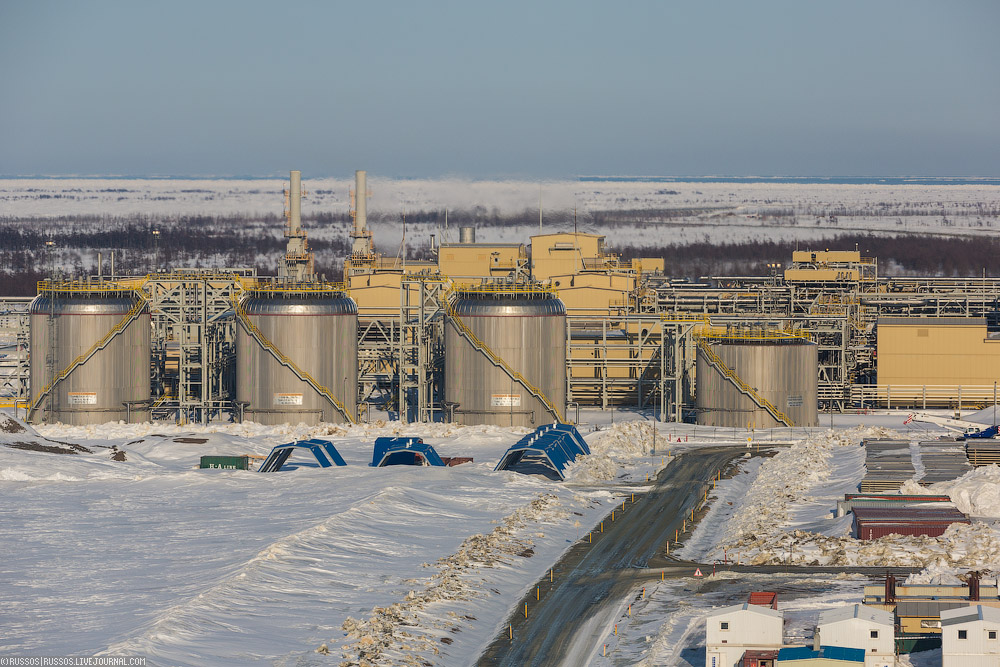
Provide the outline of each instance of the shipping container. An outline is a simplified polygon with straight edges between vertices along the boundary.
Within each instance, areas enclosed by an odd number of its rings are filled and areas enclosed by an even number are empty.
[[[954,507],[929,507],[927,504],[907,507],[853,507],[854,518],[853,535],[859,539],[874,539],[891,534],[918,536],[941,536],[952,523],[970,523],[969,519]]]
[[[202,456],[200,460],[200,468],[204,469],[213,468],[224,469],[249,470],[249,456],[244,455],[242,456]]]
[[[768,607],[777,610],[777,593],[769,591],[756,591],[750,593],[748,602],[753,605]]]

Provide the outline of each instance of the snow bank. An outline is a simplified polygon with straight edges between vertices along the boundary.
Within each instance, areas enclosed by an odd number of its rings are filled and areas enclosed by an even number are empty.
[[[974,517],[1000,517],[1000,466],[986,466],[977,468],[954,480],[941,482],[924,487],[911,480],[904,484],[899,491],[903,494],[917,494],[948,495],[960,511]]]
[[[651,455],[654,438],[655,423],[642,421],[633,421],[616,424],[605,430],[590,434],[586,438],[592,455],[579,458],[568,466],[566,480],[578,483],[601,482],[615,479],[623,468],[631,467],[638,458]],[[651,458],[654,472],[662,468],[672,458],[662,456],[658,451],[657,457]],[[666,451],[668,444],[662,434],[657,434],[656,439],[657,447]]]
[[[831,473],[831,460],[837,448],[856,447],[862,438],[887,437],[888,431],[883,428],[858,428],[846,431],[828,431],[814,435],[794,444],[790,449],[780,452],[762,465],[756,479],[737,510],[728,520],[721,539],[722,548],[730,552],[744,552],[761,548],[779,538],[792,517],[796,505],[810,500],[815,487],[829,478]]]
[[[553,520],[566,516],[554,494],[540,494],[537,498],[502,519],[497,527],[486,535],[472,535],[463,542],[456,553],[438,560],[435,566],[439,569],[422,590],[409,592],[401,602],[375,607],[367,620],[359,620],[349,617],[342,624],[348,638],[356,641],[342,646],[344,660],[340,663],[340,667],[352,667],[366,665],[424,665],[427,656],[439,654],[440,636],[452,630],[460,620],[454,609],[445,615],[440,608],[429,616],[438,618],[429,622],[418,613],[435,604],[484,596],[486,592],[480,588],[482,581],[467,576],[478,570],[511,563],[515,558],[531,557],[534,543],[528,534],[532,526],[543,520]],[[330,652],[325,643],[316,650],[321,653]]]

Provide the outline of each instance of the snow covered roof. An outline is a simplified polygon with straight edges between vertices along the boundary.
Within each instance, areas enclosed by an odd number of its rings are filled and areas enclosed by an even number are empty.
[[[708,618],[745,611],[783,620],[782,612],[766,607],[745,602],[745,603],[724,607],[713,611],[708,614]]]
[[[819,615],[819,624],[823,625],[853,619],[864,620],[881,625],[894,626],[894,616],[892,612],[860,604],[854,604],[824,611]]]
[[[1000,609],[981,605],[957,608],[942,611],[940,615],[942,626],[948,626],[977,621],[985,621],[1000,624]]]

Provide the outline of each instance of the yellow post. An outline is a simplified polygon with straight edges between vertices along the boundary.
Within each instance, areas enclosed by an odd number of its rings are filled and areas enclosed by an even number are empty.
[[[550,582],[554,581],[553,580],[553,571],[554,570],[550,569]]]
[[[509,639],[513,640],[512,639],[512,625],[509,625]]]
[[[665,572],[661,571],[661,581],[664,581],[664,573]]]
[[[635,502],[634,493],[632,493],[631,496],[631,502],[633,503]]]
[[[614,633],[616,637],[618,633],[618,624],[615,624],[614,629]]]
[[[625,501],[623,500],[621,508],[622,511],[624,511],[625,507]]]
[[[589,531],[588,534],[588,543],[592,543],[592,531]]]
[[[526,619],[528,616],[528,607],[527,603],[525,603],[524,608],[524,615]]]
[[[604,524],[602,521],[600,527],[602,534],[604,531]]]
[[[629,618],[631,615],[631,604],[628,605],[628,611],[627,611]]]
[[[645,587],[643,587],[642,592],[642,598],[644,601],[645,595]]]
[[[536,587],[536,600],[539,600],[540,598],[540,589],[537,585]]]

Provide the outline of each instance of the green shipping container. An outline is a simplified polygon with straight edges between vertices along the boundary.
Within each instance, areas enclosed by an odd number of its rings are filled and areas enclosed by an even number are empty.
[[[200,460],[200,469],[211,468],[243,470],[249,470],[249,456],[202,456]]]

